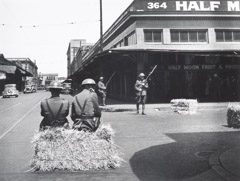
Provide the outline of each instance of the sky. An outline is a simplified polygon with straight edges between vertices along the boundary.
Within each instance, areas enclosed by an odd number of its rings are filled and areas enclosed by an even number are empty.
[[[59,77],[67,77],[67,56],[66,54],[69,42],[73,39],[86,39],[87,43],[96,43],[100,37],[100,4],[100,0],[0,0],[0,54],[3,54],[5,58],[29,58],[33,61],[36,61],[38,68],[38,72],[45,73],[58,73]],[[105,32],[121,14],[131,3],[134,0],[102,0],[103,18],[103,32]]]

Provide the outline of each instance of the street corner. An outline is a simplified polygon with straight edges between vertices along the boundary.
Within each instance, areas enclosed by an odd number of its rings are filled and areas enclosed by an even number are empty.
[[[226,180],[229,181],[239,181],[240,179],[240,147],[238,147],[224,151],[219,151],[212,154],[209,160],[209,164],[211,167],[215,172]]]

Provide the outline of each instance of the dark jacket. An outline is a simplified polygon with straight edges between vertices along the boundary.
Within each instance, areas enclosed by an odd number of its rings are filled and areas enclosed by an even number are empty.
[[[97,94],[86,89],[84,89],[84,90],[75,96],[72,105],[71,119],[75,122],[76,118],[82,118],[83,115],[87,117],[101,117],[101,111],[98,104],[98,99]],[[80,106],[78,104],[79,102]],[[77,101],[78,99],[78,103]]]
[[[62,126],[66,123],[68,123],[67,117],[69,113],[69,101],[59,97],[52,97],[50,98],[45,100],[41,102],[41,114],[44,118],[41,123],[40,126],[40,128],[47,126],[55,127]]]

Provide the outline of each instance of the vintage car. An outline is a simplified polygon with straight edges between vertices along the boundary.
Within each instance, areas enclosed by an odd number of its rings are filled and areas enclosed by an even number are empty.
[[[32,93],[36,92],[36,86],[34,85],[26,85],[24,91],[23,90],[24,94],[28,93]]]
[[[16,88],[16,84],[8,84],[4,85],[4,91],[2,93],[3,98],[14,96],[14,97],[18,97],[19,96],[19,92]]]

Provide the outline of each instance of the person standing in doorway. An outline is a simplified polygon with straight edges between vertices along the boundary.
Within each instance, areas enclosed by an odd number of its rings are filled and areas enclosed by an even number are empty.
[[[139,79],[136,81],[135,86],[135,90],[137,91],[136,96],[136,102],[137,114],[139,114],[139,107],[141,103],[142,105],[142,115],[145,115],[145,104],[147,96],[148,82],[143,78],[145,77],[144,73],[140,73],[139,75]]]
[[[213,100],[217,102],[220,101],[221,101],[221,85],[222,81],[220,77],[219,78],[218,74],[215,73],[213,76],[212,83],[213,99]]]

